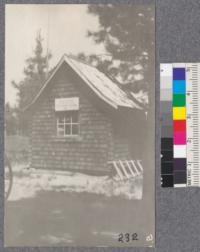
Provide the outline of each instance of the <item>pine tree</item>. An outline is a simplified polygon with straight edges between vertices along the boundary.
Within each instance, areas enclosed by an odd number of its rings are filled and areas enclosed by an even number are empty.
[[[90,60],[98,61],[98,65],[99,69],[104,71],[105,73],[118,80],[122,84],[127,84],[135,91],[143,90],[148,92],[151,85],[154,80],[152,76],[152,71],[154,68],[154,10],[152,5],[132,5],[110,4],[108,5],[89,5],[88,12],[98,17],[100,26],[99,31],[89,31],[88,36],[93,38],[96,43],[104,43],[106,51],[112,57],[104,59],[100,59],[90,58]]]
[[[20,109],[23,109],[30,103],[34,96],[38,91],[41,87],[46,77],[48,68],[48,61],[51,57],[51,54],[45,55],[44,56],[42,44],[43,39],[42,39],[40,31],[39,31],[36,37],[36,46],[32,57],[27,58],[25,62],[24,75],[24,76],[23,80],[18,83],[14,81],[12,82],[13,86],[17,89],[18,100],[18,104]]]
[[[17,91],[18,101],[18,115],[20,123],[20,127],[23,132],[25,132],[26,127],[26,123],[25,123],[23,111],[27,105],[29,105],[32,100],[42,86],[47,76],[48,72],[48,62],[51,58],[51,54],[49,53],[45,55],[44,56],[42,41],[43,41],[40,30],[37,34],[35,42],[36,42],[36,45],[32,56],[26,59],[25,64],[24,71],[24,78],[19,82],[12,81],[12,84]]]

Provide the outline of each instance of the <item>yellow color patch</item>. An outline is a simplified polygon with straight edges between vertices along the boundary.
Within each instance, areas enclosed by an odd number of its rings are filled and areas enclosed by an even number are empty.
[[[173,107],[173,120],[185,120],[186,118],[186,107]]]

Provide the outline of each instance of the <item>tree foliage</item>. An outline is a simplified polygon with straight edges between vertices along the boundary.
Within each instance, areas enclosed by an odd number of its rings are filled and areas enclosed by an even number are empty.
[[[129,5],[111,4],[105,5],[101,5],[89,5],[88,12],[98,17],[100,26],[98,31],[88,31],[88,36],[94,39],[95,43],[104,43],[106,51],[111,57],[100,57],[93,55],[88,58],[89,62],[96,64],[98,68],[113,78],[117,79],[120,83],[129,85],[132,89],[137,91],[142,90],[148,91],[149,87],[152,83],[152,70],[154,67],[154,10],[152,5]]]
[[[17,91],[17,95],[18,99],[17,104],[17,108],[16,112],[17,114],[17,118],[19,122],[19,126],[20,132],[21,134],[27,133],[27,126],[26,119],[24,116],[24,110],[30,103],[40,88],[41,88],[48,73],[48,63],[51,57],[51,53],[44,53],[43,47],[42,43],[43,39],[41,35],[40,30],[37,34],[35,41],[36,45],[32,56],[28,57],[25,62],[25,65],[23,73],[24,73],[24,78],[19,82],[12,81],[12,84]]]
[[[46,77],[48,69],[48,62],[51,57],[51,54],[44,55],[43,50],[42,42],[43,40],[39,31],[36,37],[36,45],[32,56],[26,59],[25,63],[24,72],[24,79],[17,83],[14,81],[12,82],[13,86],[17,89],[18,103],[18,107],[23,110],[31,101],[41,87]]]

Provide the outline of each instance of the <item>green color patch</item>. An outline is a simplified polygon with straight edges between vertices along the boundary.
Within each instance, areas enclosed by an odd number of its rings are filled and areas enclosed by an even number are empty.
[[[173,107],[182,107],[186,105],[186,95],[184,94],[174,94],[173,97]]]

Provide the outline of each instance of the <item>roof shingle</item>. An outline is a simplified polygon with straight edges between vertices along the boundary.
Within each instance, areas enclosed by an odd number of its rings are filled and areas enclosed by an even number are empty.
[[[97,95],[103,100],[109,104],[116,109],[119,107],[125,107],[142,110],[144,108],[138,104],[133,100],[129,98],[125,91],[124,91],[115,83],[103,73],[96,68],[73,57],[72,56],[64,55],[61,59],[57,66],[46,81],[45,83],[30,105],[34,104],[44,90],[47,85],[57,71],[59,69],[63,62],[66,62],[79,76],[94,92]]]

